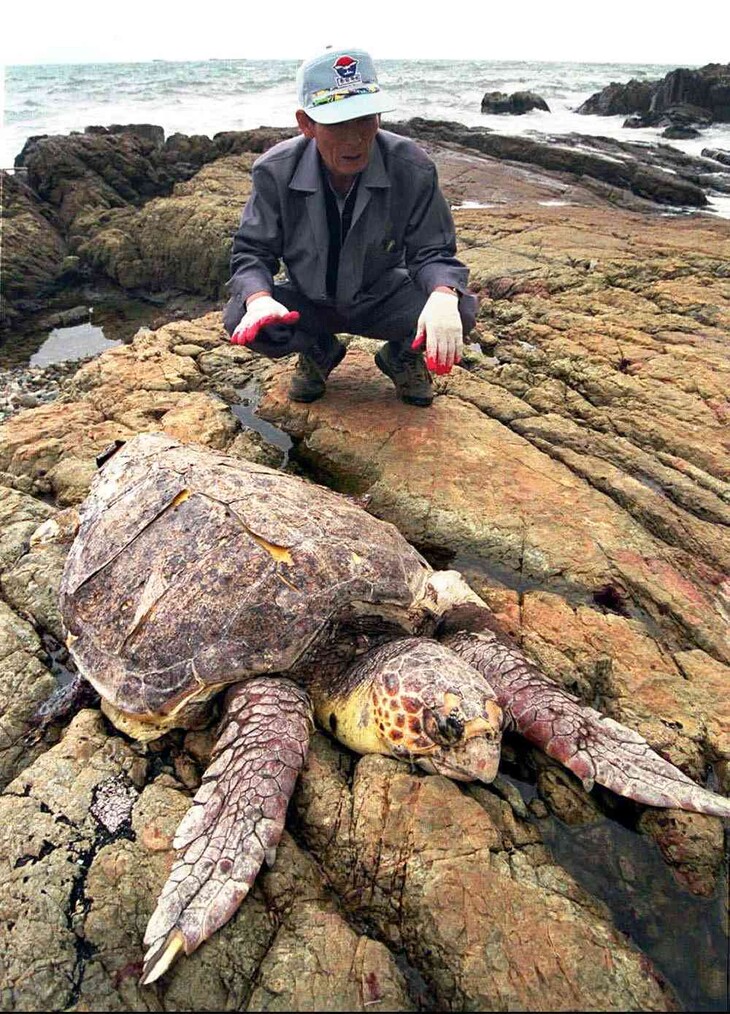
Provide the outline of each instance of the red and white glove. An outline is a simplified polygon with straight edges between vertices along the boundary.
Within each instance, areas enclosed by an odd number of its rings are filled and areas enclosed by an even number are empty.
[[[250,301],[245,314],[234,331],[230,339],[233,344],[247,345],[253,342],[262,328],[272,323],[285,324],[293,324],[299,321],[300,314],[296,311],[289,311],[287,307],[275,300],[270,296],[260,296]]]
[[[429,297],[418,320],[416,336],[411,348],[416,349],[426,344],[425,358],[428,369],[437,374],[448,374],[454,364],[460,361],[463,348],[463,327],[458,308],[458,294],[444,291],[433,291]]]

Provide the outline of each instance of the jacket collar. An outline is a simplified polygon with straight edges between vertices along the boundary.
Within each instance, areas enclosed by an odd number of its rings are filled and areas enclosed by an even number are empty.
[[[289,184],[290,189],[312,193],[321,189],[323,182],[316,143],[314,139],[310,139],[298,164],[294,174]],[[386,172],[377,134],[371,150],[371,156],[360,180],[360,187],[383,188],[390,188],[390,181]]]

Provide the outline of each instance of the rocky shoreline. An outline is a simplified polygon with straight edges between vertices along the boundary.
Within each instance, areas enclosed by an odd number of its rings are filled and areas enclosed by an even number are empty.
[[[257,154],[294,131],[272,128],[189,137],[179,134],[166,138],[160,126],[138,125],[87,128],[85,134],[31,138],[17,157],[15,175],[3,173],[4,264],[0,330],[11,340],[37,312],[47,312],[53,301],[96,281],[136,293],[178,291],[213,300],[224,297],[232,234],[248,195],[250,167]],[[532,172],[546,185],[570,182],[577,191],[591,190],[612,205],[639,210],[695,209],[708,207],[708,196],[730,194],[727,153],[708,150],[696,158],[664,144],[657,146],[576,135],[536,138],[503,135],[481,127],[468,128],[456,123],[412,119],[405,123],[385,123],[385,128],[417,138],[423,144],[460,151],[498,173],[501,167]],[[511,200],[518,196],[517,173],[512,172]]]
[[[29,717],[56,684],[48,640],[64,638],[56,601],[64,550],[28,545],[37,524],[86,496],[99,453],[115,440],[153,429],[278,467],[283,453],[242,427],[233,408],[253,389],[261,396],[258,413],[294,440],[287,466],[345,492],[368,495],[370,511],[392,522],[436,563],[458,567],[493,610],[496,622],[551,676],[608,715],[634,728],[691,776],[730,794],[730,578],[730,449],[727,442],[730,380],[730,223],[705,215],[665,216],[665,206],[613,183],[479,150],[488,133],[417,124],[454,210],[459,248],[482,300],[473,348],[463,367],[437,380],[437,398],[428,412],[401,404],[373,362],[374,342],[347,335],[348,352],[321,402],[296,406],[285,398],[293,363],[264,361],[226,341],[219,310],[168,321],[62,375],[14,377],[19,389],[0,430],[0,887],[0,1006],[5,1010],[433,1009],[612,1010],[722,1009],[727,1005],[726,848],[719,819],[621,804],[607,793],[591,792],[523,743],[507,743],[506,769],[516,782],[467,790],[377,756],[360,759],[317,735],[277,859],[232,922],[202,949],[149,990],[137,986],[145,924],[171,860],[171,836],[205,765],[211,742],[209,732],[173,733],[147,748],[122,737],[91,707],[42,735],[28,736]],[[177,235],[179,256],[166,270],[217,294],[226,232],[241,211],[253,152],[217,157],[175,184],[171,195],[123,197],[80,154],[98,143],[138,153],[140,143],[122,132],[71,139],[77,173],[63,186],[49,169],[48,203],[79,258],[144,284],[175,286],[147,237]],[[24,394],[44,400],[36,407],[17,404]]]

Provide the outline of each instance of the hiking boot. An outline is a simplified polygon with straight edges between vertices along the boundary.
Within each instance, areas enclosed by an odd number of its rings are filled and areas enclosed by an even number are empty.
[[[300,353],[294,375],[291,382],[288,394],[290,400],[308,403],[316,400],[324,395],[328,376],[344,357],[347,348],[332,335],[322,335],[307,353]]]
[[[404,402],[421,407],[429,407],[433,400],[433,383],[422,354],[391,343],[385,343],[375,356],[375,362],[379,369],[394,382],[397,395]]]

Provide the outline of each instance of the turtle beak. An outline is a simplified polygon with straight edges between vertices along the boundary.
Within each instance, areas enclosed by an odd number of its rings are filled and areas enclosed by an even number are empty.
[[[471,739],[452,748],[439,748],[429,755],[414,758],[419,766],[430,773],[439,774],[454,780],[467,782],[478,781],[489,784],[497,775],[500,756],[501,738],[477,736]]]

